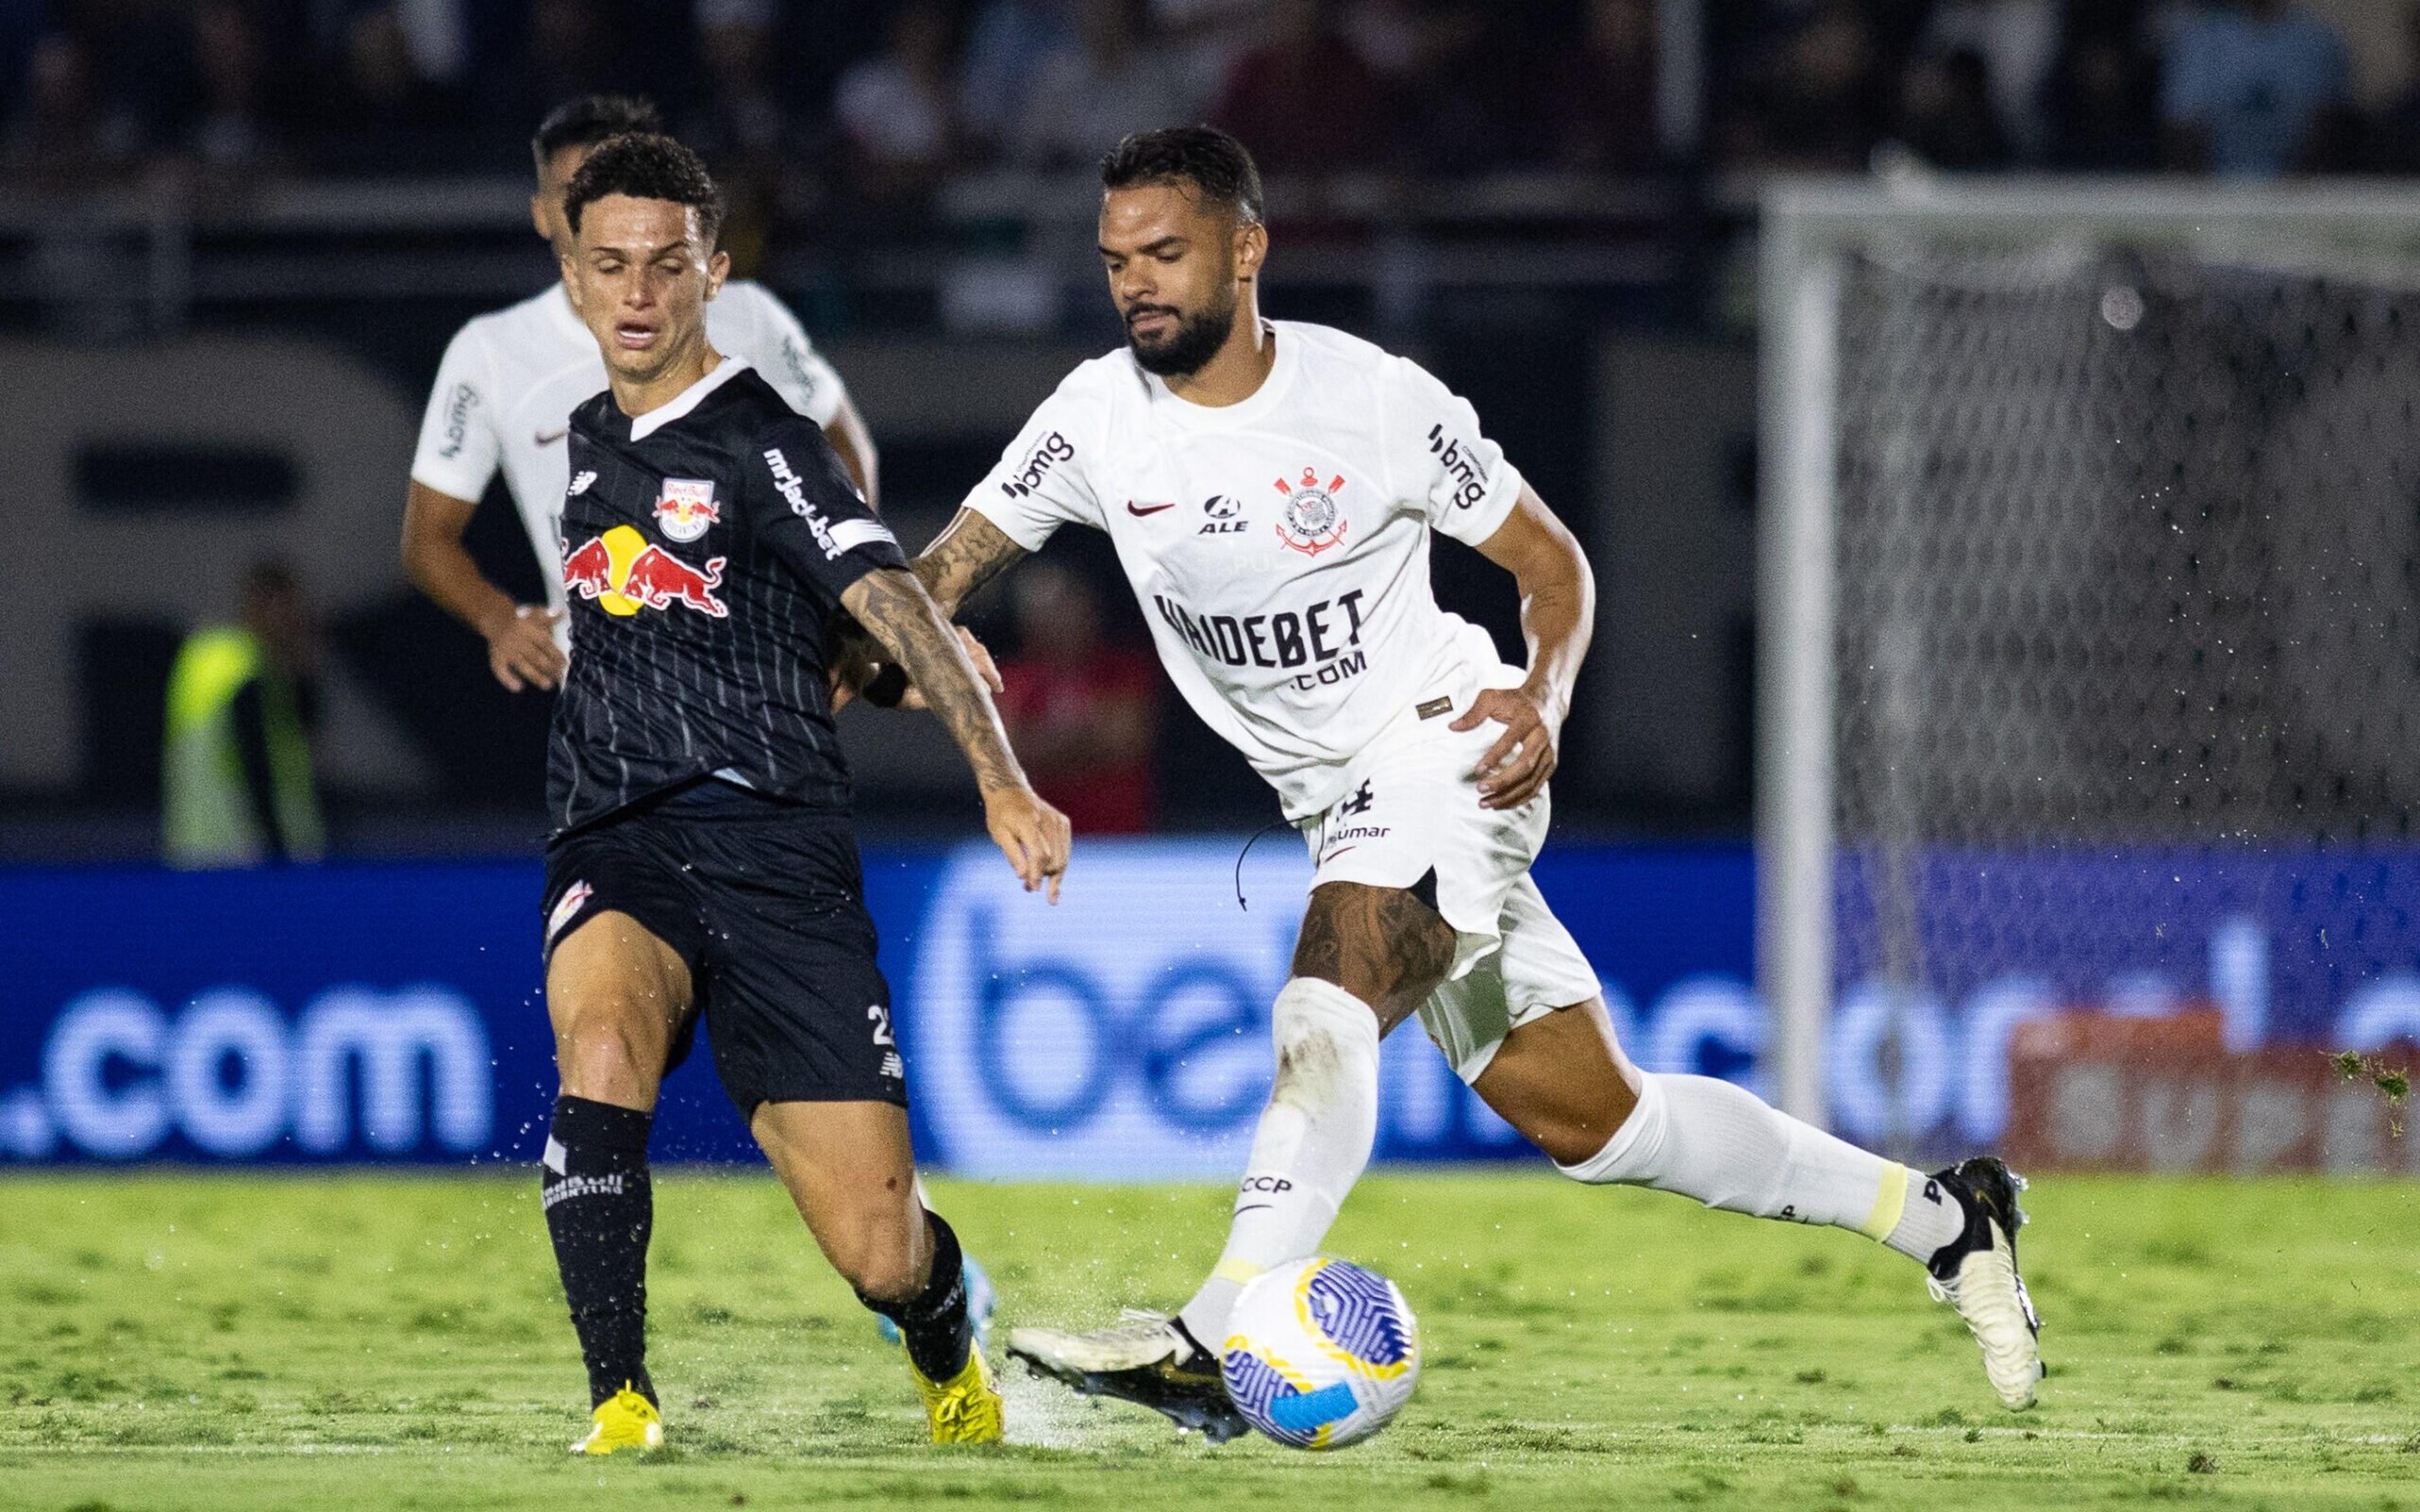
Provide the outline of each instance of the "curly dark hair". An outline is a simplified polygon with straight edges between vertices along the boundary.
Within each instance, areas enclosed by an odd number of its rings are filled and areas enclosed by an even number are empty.
[[[577,236],[585,207],[611,194],[670,201],[695,209],[706,243],[714,245],[724,212],[720,192],[701,159],[690,148],[669,136],[652,133],[629,133],[610,138],[597,147],[574,176],[566,191],[565,215],[571,231]]]
[[[551,111],[537,127],[530,145],[540,171],[555,153],[573,147],[593,147],[613,136],[635,132],[659,133],[666,130],[664,121],[655,102],[643,97],[596,94],[570,99]]]
[[[1236,138],[1208,126],[1181,126],[1130,133],[1100,162],[1103,188],[1112,190],[1171,182],[1187,185],[1202,203],[1226,207],[1244,224],[1260,224],[1264,218],[1264,192],[1260,173],[1249,150]]]

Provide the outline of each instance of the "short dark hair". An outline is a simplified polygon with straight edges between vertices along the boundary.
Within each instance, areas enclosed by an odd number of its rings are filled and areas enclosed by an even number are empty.
[[[567,100],[551,111],[539,125],[531,142],[533,153],[540,172],[556,153],[572,147],[593,147],[612,137],[630,133],[661,133],[666,126],[655,102],[643,97],[602,94],[593,94]]]
[[[697,212],[702,234],[708,246],[715,244],[723,214],[721,193],[701,159],[691,149],[669,136],[653,133],[635,133],[610,137],[593,151],[571,179],[566,194],[565,212],[569,228],[577,236],[583,209],[595,201],[613,194],[668,201],[689,207]]]
[[[1244,224],[1261,224],[1264,218],[1264,192],[1260,173],[1249,150],[1236,138],[1208,126],[1182,126],[1130,133],[1101,162],[1101,179],[1106,191],[1159,183],[1187,183],[1202,201],[1228,208]]]

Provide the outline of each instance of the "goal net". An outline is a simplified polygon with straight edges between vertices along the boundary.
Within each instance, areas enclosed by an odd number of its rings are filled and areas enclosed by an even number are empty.
[[[1912,1150],[1978,1145],[2001,1132],[2009,1033],[2024,1019],[2074,1007],[2144,1017],[2214,1006],[2231,1049],[2286,1039],[2366,1048],[2420,1027],[2420,193],[2009,186],[1947,192],[1801,184],[1770,198],[1763,229],[1765,501],[1760,754],[1761,961],[1784,1103],[1869,1140]]]

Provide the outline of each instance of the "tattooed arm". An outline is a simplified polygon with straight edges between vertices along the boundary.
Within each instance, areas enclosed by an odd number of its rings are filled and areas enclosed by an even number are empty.
[[[974,511],[962,508],[948,527],[909,566],[945,619],[954,616],[970,597],[998,574],[1028,554],[991,522]],[[886,657],[857,625],[843,622],[834,642],[830,688],[834,711],[859,696],[888,705],[915,708],[927,706],[910,668]],[[985,684],[996,693],[1003,686],[986,649],[963,628],[957,633]]]
[[[962,506],[949,526],[909,565],[945,617],[954,616],[970,597],[997,575],[1028,553],[985,516]]]
[[[1008,745],[990,695],[960,640],[915,577],[898,568],[883,568],[861,576],[841,594],[842,604],[906,671],[928,708],[942,721],[972,767],[985,805],[987,827],[1030,891],[1047,884],[1054,903],[1068,859],[1069,825],[1065,817],[1034,795]]]

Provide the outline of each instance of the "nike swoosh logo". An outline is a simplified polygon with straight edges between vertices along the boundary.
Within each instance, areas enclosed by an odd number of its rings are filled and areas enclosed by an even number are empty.
[[[551,432],[542,430],[536,431],[534,436],[535,444],[542,447],[553,444],[564,440],[567,434],[567,428],[555,430]]]
[[[1141,505],[1131,500],[1125,503],[1129,514],[1139,517],[1145,517],[1177,507],[1173,501],[1148,505]]]
[[[1256,1203],[1233,1209],[1233,1215],[1238,1216],[1245,1212],[1271,1209],[1274,1204],[1264,1203]]]

